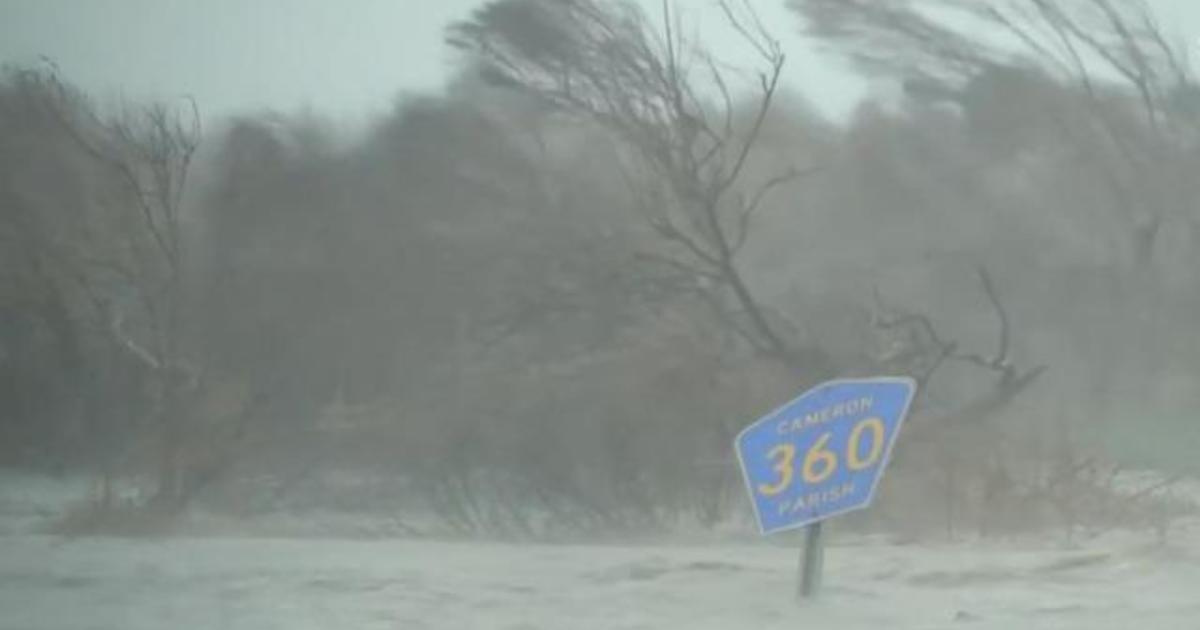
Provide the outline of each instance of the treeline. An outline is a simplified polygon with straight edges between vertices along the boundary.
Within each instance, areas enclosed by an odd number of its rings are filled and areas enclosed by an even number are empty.
[[[1117,82],[1077,83],[1030,64],[984,62],[890,102],[865,101],[842,125],[823,120],[777,84],[788,68],[773,39],[743,11],[727,15],[762,55],[761,76],[723,70],[702,47],[625,4],[572,2],[492,2],[450,31],[468,63],[443,96],[407,98],[359,137],[347,138],[316,117],[264,115],[201,124],[192,102],[97,107],[50,68],[7,70],[0,96],[0,464],[93,474],[104,481],[96,504],[112,510],[111,480],[141,478],[148,492],[131,507],[175,512],[202,496],[265,477],[266,491],[236,500],[239,511],[273,510],[321,471],[345,470],[395,480],[397,509],[432,513],[453,530],[523,534],[667,526],[686,518],[713,526],[744,506],[729,447],[736,430],[809,384],[836,375],[904,372],[922,381],[921,400],[873,522],[913,529],[972,523],[1114,522],[1129,518],[1129,505],[1106,500],[1115,464],[1097,455],[1107,437],[1125,439],[1132,423],[1165,445],[1185,438],[1159,422],[1193,407],[1200,348],[1192,331],[1200,306],[1197,277],[1196,148],[1190,83],[1162,84],[1153,101]]]

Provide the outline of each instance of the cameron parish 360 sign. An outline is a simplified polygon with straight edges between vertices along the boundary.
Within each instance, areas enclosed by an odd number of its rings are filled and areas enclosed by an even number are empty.
[[[868,506],[884,470],[915,392],[915,383],[911,378],[887,378],[832,380],[807,392],[745,428],[737,437],[735,445],[747,487],[751,495],[760,528],[764,534],[805,526],[824,519]]]

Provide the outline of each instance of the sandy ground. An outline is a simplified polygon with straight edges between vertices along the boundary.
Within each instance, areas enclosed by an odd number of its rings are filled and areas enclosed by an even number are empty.
[[[918,545],[839,541],[828,552],[826,588],[820,601],[798,605],[793,600],[796,552],[784,547],[761,545],[659,546],[553,546],[405,541],[272,540],[255,539],[71,540],[23,535],[0,537],[0,629],[50,629],[374,629],[704,629],[930,629],[934,628],[1140,630],[1200,628],[1200,525],[1182,525],[1166,547],[1153,545],[1145,534],[1112,535],[1069,550],[1057,542]]]

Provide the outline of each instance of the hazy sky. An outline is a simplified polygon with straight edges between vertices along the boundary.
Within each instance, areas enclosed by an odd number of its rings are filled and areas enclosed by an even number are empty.
[[[0,0],[0,62],[32,63],[42,54],[56,60],[66,77],[99,96],[164,97],[185,93],[194,95],[208,115],[265,108],[292,110],[306,106],[345,119],[389,109],[398,93],[439,88],[453,59],[441,42],[444,25],[480,4],[482,0]],[[796,34],[797,20],[783,8],[784,0],[755,0],[756,7],[789,49],[788,82],[829,112],[843,109],[860,95],[861,87],[842,66],[807,49]],[[743,53],[729,36],[713,28],[721,19],[712,9],[713,0],[683,0],[683,5],[711,48],[734,60]],[[1200,0],[1155,0],[1169,29],[1194,41],[1200,32]]]

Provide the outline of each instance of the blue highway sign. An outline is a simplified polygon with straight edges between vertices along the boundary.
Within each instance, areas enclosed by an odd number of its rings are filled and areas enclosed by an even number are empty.
[[[819,385],[746,427],[735,439],[735,448],[762,533],[766,534],[801,527],[869,505],[886,466],[916,389],[915,382],[911,378],[885,377],[881,378],[835,380]]]

